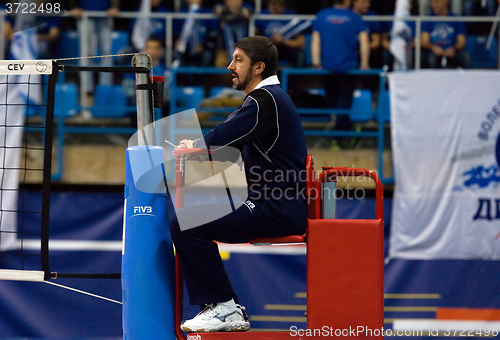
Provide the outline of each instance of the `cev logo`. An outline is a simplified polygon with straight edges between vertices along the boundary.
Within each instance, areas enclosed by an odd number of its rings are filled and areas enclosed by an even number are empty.
[[[13,71],[23,70],[23,69],[25,65],[23,64],[9,64],[8,66],[8,70]]]

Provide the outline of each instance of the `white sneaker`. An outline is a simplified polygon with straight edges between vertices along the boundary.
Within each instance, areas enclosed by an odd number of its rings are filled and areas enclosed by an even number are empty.
[[[192,319],[184,321],[181,325],[181,330],[188,332],[231,332],[246,331],[250,329],[250,325],[245,307],[236,304],[236,309],[228,309],[223,306],[215,304],[207,304],[207,307]]]

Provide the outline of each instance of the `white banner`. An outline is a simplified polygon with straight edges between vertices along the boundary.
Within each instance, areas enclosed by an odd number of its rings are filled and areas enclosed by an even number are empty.
[[[45,74],[50,75],[52,72],[52,60],[0,60],[0,75],[26,75],[33,74],[31,75],[41,74]]]
[[[401,73],[389,75],[391,110],[392,145],[396,185],[393,203],[389,257],[413,259],[500,259],[500,71],[470,71],[450,70]]]

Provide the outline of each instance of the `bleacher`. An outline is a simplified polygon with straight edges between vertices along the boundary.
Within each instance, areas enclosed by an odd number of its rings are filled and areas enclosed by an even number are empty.
[[[390,122],[389,95],[386,84],[385,74],[380,70],[350,72],[361,77],[379,75],[381,80],[376,88],[361,88],[355,91],[351,110],[335,110],[314,105],[298,108],[307,136],[331,138],[336,137],[363,138],[371,138],[377,141],[379,172],[383,174],[382,156],[386,134],[385,128]],[[117,83],[111,86],[97,86],[90,106],[81,99],[86,98],[77,84],[78,80],[68,79],[59,83],[57,87],[55,113],[58,124],[58,159],[62,165],[62,152],[64,145],[64,135],[68,133],[98,133],[105,134],[114,133],[127,135],[133,133],[134,128],[129,125],[130,113],[135,109],[128,105],[122,86]],[[210,68],[180,68],[172,72],[170,113],[182,111],[193,107],[205,114],[201,123],[205,130],[224,120],[227,115],[235,106],[223,107],[206,105],[207,99],[213,98],[224,88],[217,84],[178,85],[175,79],[178,74],[193,74],[200,75],[229,73],[226,69]],[[487,36],[467,36],[467,50],[470,54],[473,68],[498,68],[498,47],[497,38],[493,39],[490,48],[486,48]],[[57,58],[81,58],[80,40],[76,31],[62,31],[55,53]],[[300,75],[304,76],[326,74],[327,72],[310,68],[311,60],[310,49],[311,35],[306,33],[305,59],[308,67],[299,69],[283,67],[280,71],[280,79],[284,89],[288,91],[289,77]],[[119,54],[130,49],[130,34],[125,31],[115,31],[112,35],[112,54]],[[348,115],[355,124],[356,129],[349,131],[336,131],[334,121],[334,115]],[[311,94],[325,98],[320,83],[317,87],[304,89]],[[179,17],[179,13],[151,14],[163,18],[168,22],[175,17]],[[172,62],[172,51],[167,48],[166,63]],[[136,17],[137,13],[120,13],[125,18]],[[54,175],[55,180],[62,177],[62,167]],[[172,46],[172,37],[167,37],[167,46]],[[77,64],[77,60],[66,60],[66,64]],[[386,183],[391,182],[393,178],[382,178]],[[300,16],[310,18],[314,16]]]

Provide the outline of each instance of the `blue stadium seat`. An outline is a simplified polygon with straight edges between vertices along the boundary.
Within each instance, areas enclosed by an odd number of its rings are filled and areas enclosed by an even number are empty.
[[[115,55],[116,54],[122,53],[123,49],[124,49],[130,46],[130,37],[129,32],[125,31],[113,31],[112,33],[112,37],[111,54]]]
[[[100,84],[95,87],[94,103],[91,110],[92,116],[100,118],[115,118],[124,117],[129,111],[127,104],[127,99],[121,85],[102,85]]]
[[[467,42],[466,49],[469,54],[471,58],[471,64],[472,68],[497,68],[497,51],[498,51],[496,38],[493,39],[490,49],[486,51],[487,36],[467,36]]]
[[[390,91],[383,89],[379,95],[377,106],[378,109],[382,111],[384,122],[390,122],[390,101],[389,92]]]
[[[367,89],[356,89],[353,94],[353,100],[351,108],[351,112],[350,117],[352,122],[365,122],[369,121],[373,119],[372,96],[372,91]]]
[[[68,117],[76,115],[79,111],[78,89],[76,83],[57,83],[55,89],[55,97],[54,112],[54,116],[59,117]]]
[[[62,31],[60,34],[58,44],[56,49],[55,58],[72,58],[80,56],[80,49],[78,31]]]
[[[201,86],[193,86],[191,87],[178,87],[175,89],[176,105],[183,110],[191,109],[196,108],[199,104],[204,98],[204,88]]]

